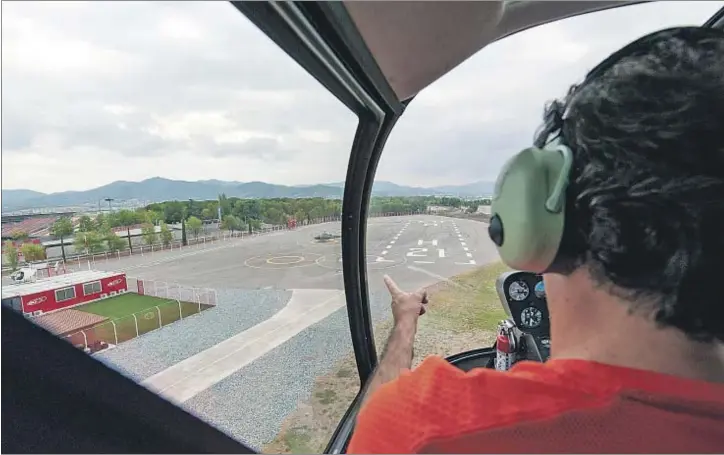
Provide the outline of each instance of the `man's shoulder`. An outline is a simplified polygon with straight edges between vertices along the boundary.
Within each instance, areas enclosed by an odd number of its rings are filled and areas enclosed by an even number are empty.
[[[544,363],[520,362],[506,373],[483,368],[464,373],[440,357],[430,357],[414,370],[404,372],[399,378],[380,387],[371,397],[358,416],[357,427],[349,449],[353,452],[413,453],[422,450],[464,452],[485,439],[487,448],[494,452],[505,451],[490,441],[504,439],[503,434],[511,435],[522,425],[559,436],[561,432],[572,431],[584,420],[590,424],[585,435],[595,435],[594,429],[603,425],[620,427],[620,436],[616,441],[605,439],[600,442],[608,447],[619,447],[615,451],[626,451],[615,443],[625,444],[632,435],[626,431],[634,427],[636,421],[643,419],[668,433],[669,440],[656,439],[658,447],[667,447],[676,441],[682,452],[689,452],[691,447],[709,447],[721,441],[720,423],[724,417],[724,385],[676,377],[664,374],[580,360],[555,360]],[[560,451],[562,447],[587,447],[585,437],[577,445],[550,437],[550,452]],[[700,442],[676,439],[695,428],[700,435]],[[520,440],[520,451],[530,451],[530,441]],[[570,426],[560,426],[567,416]],[[445,451],[436,445],[445,441]],[[469,442],[472,434],[476,437],[474,443]],[[680,420],[671,420],[675,413]]]
[[[509,372],[502,372],[483,368],[468,372],[460,370],[440,357],[428,357],[415,369],[404,373],[396,380],[384,385],[371,397],[358,416],[358,431],[367,435],[376,434],[395,442],[392,451],[399,451],[399,443],[404,440],[411,451],[433,438],[449,437],[470,431],[482,430],[525,420],[544,418],[581,405],[583,400],[590,400],[590,395],[576,392],[557,372],[540,363],[522,362]],[[378,439],[375,444],[383,443]]]
[[[539,362],[519,362],[511,371],[503,372],[485,368],[479,368],[469,372],[464,372],[440,357],[432,356],[427,358],[415,369],[400,376],[390,387],[397,397],[396,401],[405,401],[411,404],[406,412],[415,411],[420,418],[434,420],[441,416],[438,410],[449,411],[445,420],[474,418],[476,424],[484,426],[486,421],[498,425],[507,415],[513,415],[517,418],[523,417],[523,413],[529,414],[548,413],[562,410],[568,407],[581,405],[581,400],[589,400],[598,393],[590,394],[592,386],[568,380],[564,371]]]

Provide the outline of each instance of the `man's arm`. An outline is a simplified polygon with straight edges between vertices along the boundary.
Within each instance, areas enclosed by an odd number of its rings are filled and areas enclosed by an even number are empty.
[[[364,402],[383,384],[391,381],[399,377],[401,370],[410,369],[412,364],[414,339],[416,332],[417,321],[407,321],[399,324],[395,324],[391,332],[377,368],[368,384],[363,400]]]
[[[410,369],[412,364],[414,340],[419,316],[424,314],[427,301],[426,292],[420,291],[413,293],[403,292],[389,276],[385,276],[384,281],[393,299],[391,304],[394,322],[393,328],[391,332],[377,368],[373,374],[364,395],[363,402],[367,401],[370,396],[383,384],[398,378],[403,370]]]

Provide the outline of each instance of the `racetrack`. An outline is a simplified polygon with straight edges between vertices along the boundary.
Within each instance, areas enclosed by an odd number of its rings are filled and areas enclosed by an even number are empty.
[[[313,237],[323,231],[338,232],[339,225],[330,223],[264,235],[254,238],[211,243],[205,246],[97,262],[95,268],[126,271],[129,276],[218,289],[218,306],[102,352],[96,356],[237,438],[258,448],[275,437],[284,418],[308,397],[315,377],[328,373],[334,362],[352,351],[349,333],[339,256],[339,242],[319,243]],[[371,312],[375,323],[389,319],[389,298],[382,282],[382,276],[389,273],[402,288],[411,289],[432,284],[498,259],[495,249],[487,237],[486,225],[475,221],[428,216],[371,218],[367,233],[368,270]]]

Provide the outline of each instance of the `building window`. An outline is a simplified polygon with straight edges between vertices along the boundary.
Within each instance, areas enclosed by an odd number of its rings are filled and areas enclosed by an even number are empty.
[[[83,285],[83,291],[85,296],[87,296],[92,294],[96,294],[101,292],[101,282],[99,281],[94,281],[96,282],[87,283]]]
[[[61,302],[69,300],[75,298],[75,291],[74,287],[67,287],[69,288],[60,289],[55,291],[56,302]]]

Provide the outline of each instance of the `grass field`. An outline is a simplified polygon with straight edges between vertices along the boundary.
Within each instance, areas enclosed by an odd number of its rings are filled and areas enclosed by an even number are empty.
[[[77,307],[77,310],[108,317],[114,323],[106,322],[85,331],[94,331],[97,338],[112,344],[121,343],[189,316],[200,312],[211,307],[210,305],[184,302],[131,293],[127,293],[122,295],[101,300]]]
[[[90,313],[107,317],[111,319],[120,319],[135,313],[160,305],[165,305],[176,301],[132,293],[127,293],[118,296],[96,301],[79,307],[77,309]]]
[[[443,282],[428,288],[430,302],[427,313],[420,319],[415,345],[414,367],[429,355],[448,356],[459,352],[492,345],[498,321],[506,318],[495,289],[495,282],[498,276],[509,269],[503,264],[497,263],[482,267],[451,279],[453,284]],[[330,374],[317,378],[309,399],[298,406],[297,410],[287,418],[275,440],[263,447],[263,453],[321,453],[340,420],[360,388],[359,379],[353,353],[335,365]],[[378,355],[382,352],[392,324],[390,320],[375,327],[374,334]]]

